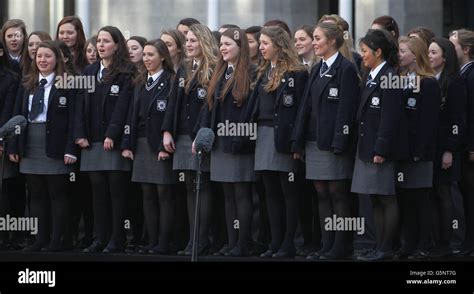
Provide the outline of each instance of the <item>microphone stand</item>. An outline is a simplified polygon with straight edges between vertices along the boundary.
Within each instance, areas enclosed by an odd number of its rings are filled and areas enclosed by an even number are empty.
[[[201,168],[202,156],[202,151],[198,151],[197,153],[198,161],[198,165],[196,177],[196,195],[194,221],[193,244],[192,249],[192,253],[191,262],[196,262],[198,261],[199,249],[199,231],[200,209],[199,195],[200,187]]]

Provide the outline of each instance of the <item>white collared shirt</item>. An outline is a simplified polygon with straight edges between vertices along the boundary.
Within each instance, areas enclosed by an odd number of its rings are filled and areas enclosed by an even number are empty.
[[[380,71],[386,63],[386,61],[383,62],[375,68],[370,71],[370,76],[373,78],[371,79],[375,79]]]
[[[337,58],[339,54],[339,52],[334,53],[331,57],[326,60],[323,59],[323,63],[324,61],[328,67],[329,68],[330,68]]]
[[[152,75],[148,74],[147,80],[149,80],[150,76],[153,80],[154,83],[158,78],[159,80],[159,78],[164,71],[164,69],[162,69],[156,73]]]
[[[102,71],[105,67],[102,62],[101,60],[100,64],[99,75],[99,79],[101,80],[105,77],[102,77]]]
[[[39,76],[38,81],[40,81],[45,78],[47,81],[44,88],[45,90],[43,101],[44,101],[43,105],[44,105],[43,111],[32,121],[29,122],[39,123],[46,122],[47,118],[47,115],[49,96],[54,80],[55,76],[54,72],[52,73],[46,77],[43,77],[40,73]],[[29,94],[28,107],[28,111],[31,111],[31,106],[34,93]]]
[[[460,73],[464,73],[463,72],[465,69],[466,68],[471,64],[474,63],[474,61],[471,61],[463,65],[460,69]]]
[[[435,75],[435,76],[437,80],[439,80],[442,73],[442,71],[438,73]]]
[[[19,62],[20,62],[21,58],[21,54],[20,54],[17,56],[12,56],[10,53],[9,55],[11,59],[16,61]]]

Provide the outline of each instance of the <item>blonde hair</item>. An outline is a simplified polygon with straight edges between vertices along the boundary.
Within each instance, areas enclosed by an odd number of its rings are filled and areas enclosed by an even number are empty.
[[[342,18],[339,15],[333,14],[329,15],[323,15],[319,21],[319,24],[324,23],[335,23],[343,33],[344,42],[343,46],[340,47],[339,52],[347,59],[352,63],[357,66],[352,53],[355,52],[353,45],[353,40],[351,35],[349,32],[349,24]]]
[[[209,28],[201,24],[194,24],[190,26],[189,31],[193,33],[196,37],[201,47],[203,57],[197,69],[193,73],[191,69],[193,61],[191,59],[188,64],[188,70],[186,86],[186,94],[189,93],[189,88],[192,80],[196,78],[198,82],[201,86],[207,86],[210,81],[212,74],[214,68],[217,63],[218,59],[215,53],[219,51],[215,40]]]
[[[416,74],[422,78],[430,77],[434,77],[435,73],[430,64],[428,54],[428,49],[425,42],[421,39],[414,36],[410,37],[403,36],[399,38],[399,44],[403,43],[407,45],[408,49],[414,54],[416,61],[416,69],[415,67]],[[400,74],[405,76],[408,72],[408,69],[403,69]]]
[[[268,82],[264,88],[266,92],[270,92],[276,90],[279,86],[283,77],[284,73],[289,72],[306,70],[300,62],[297,52],[291,39],[287,32],[279,26],[271,26],[262,28],[261,35],[265,35],[269,37],[273,45],[278,52],[278,57],[274,74],[270,77]],[[271,64],[271,60],[263,60],[258,69],[257,80],[261,78],[267,71]]]

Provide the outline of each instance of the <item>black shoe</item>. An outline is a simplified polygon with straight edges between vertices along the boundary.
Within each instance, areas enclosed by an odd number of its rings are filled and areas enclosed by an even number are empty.
[[[292,247],[294,248],[290,248],[280,249],[279,251],[272,255],[272,258],[282,259],[285,258],[294,258],[296,254],[296,248]]]
[[[92,244],[93,240],[89,238],[85,237],[83,237],[77,244],[77,248],[82,249],[84,249],[88,247]]]
[[[159,244],[155,246],[148,251],[149,254],[166,255],[170,255],[171,253],[169,247],[161,246]]]
[[[414,253],[409,255],[408,258],[410,260],[421,260],[425,259],[429,257],[429,253],[426,251],[419,250]]]
[[[234,248],[229,251],[228,256],[235,257],[246,257],[250,256],[250,253],[248,249],[246,248],[242,248],[239,246],[235,246]]]
[[[370,255],[362,257],[359,257],[358,260],[369,262],[388,260],[394,259],[393,258],[394,256],[393,251],[376,251],[376,252]]]
[[[227,244],[225,244],[220,250],[212,254],[215,256],[227,256],[231,250],[232,248]]]
[[[328,251],[328,252],[321,255],[320,254],[319,260],[331,261],[332,260],[337,260],[352,259],[352,252],[347,253],[339,252]]]
[[[45,246],[45,244],[41,242],[36,242],[31,245],[24,248],[23,251],[26,252],[40,252]]]
[[[125,251],[124,247],[116,245],[112,243],[109,243],[106,248],[101,252],[106,254],[115,253],[121,253],[125,252]]]
[[[403,260],[408,259],[409,256],[412,256],[416,253],[406,250],[402,248],[395,253],[394,258],[396,260]]]
[[[261,258],[271,258],[273,255],[273,251],[270,249],[268,249],[268,250],[261,254],[260,255]]]
[[[456,254],[456,257],[465,257],[470,256],[473,252],[474,254],[474,249],[470,248],[472,249],[464,249],[460,251],[460,252]]]
[[[84,253],[95,253],[102,252],[104,250],[105,246],[106,245],[98,241],[94,241],[91,245],[83,250]]]
[[[177,255],[184,256],[191,256],[192,254],[192,244],[190,241],[184,249],[177,252]]]
[[[446,248],[444,249],[435,249],[430,252],[429,255],[430,258],[443,258],[451,256],[453,254],[451,250],[451,249]]]

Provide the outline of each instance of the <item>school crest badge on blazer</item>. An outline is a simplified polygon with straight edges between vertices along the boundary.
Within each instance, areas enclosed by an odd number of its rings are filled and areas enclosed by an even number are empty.
[[[337,97],[338,95],[338,88],[330,88],[329,92],[329,96],[333,97]]]
[[[207,95],[207,90],[204,88],[198,88],[197,90],[198,98],[200,99],[204,99]]]
[[[409,98],[407,102],[407,105],[412,108],[414,108],[416,106],[416,102],[417,102],[415,98]]]
[[[379,97],[372,97],[371,104],[373,106],[379,106],[380,102],[380,101]]]
[[[157,110],[160,111],[164,111],[166,110],[167,102],[166,100],[158,100],[157,103]]]
[[[65,106],[67,103],[67,98],[63,96],[59,98],[59,103],[61,106]]]
[[[112,94],[118,94],[120,90],[119,86],[117,85],[112,85],[111,88],[111,90],[110,90]]]
[[[291,94],[285,94],[283,97],[283,104],[286,106],[292,106],[294,102],[293,95]]]

